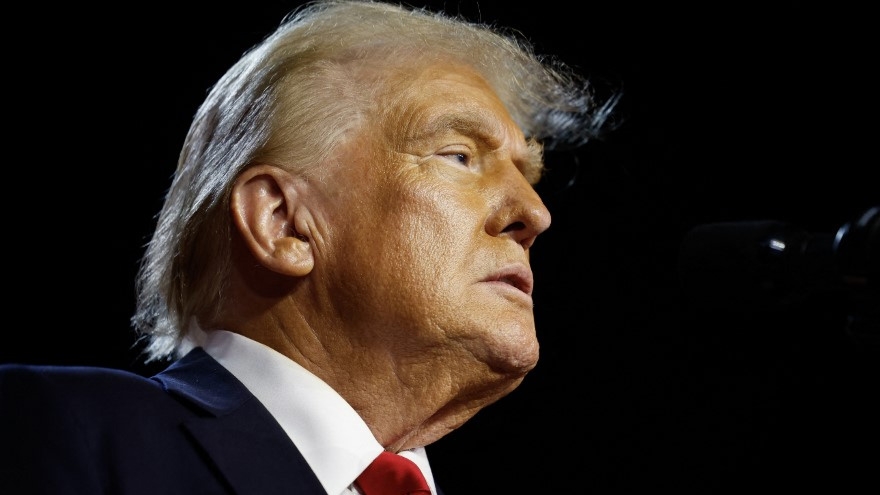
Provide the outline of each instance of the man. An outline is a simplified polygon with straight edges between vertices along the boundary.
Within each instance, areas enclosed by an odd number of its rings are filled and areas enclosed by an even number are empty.
[[[1,493],[256,493],[364,493],[360,475],[383,452],[397,453],[415,462],[431,493],[439,493],[424,449],[517,387],[539,360],[531,297],[534,285],[528,254],[537,237],[550,226],[550,215],[532,186],[541,178],[543,144],[582,144],[598,134],[612,103],[597,104],[586,85],[561,65],[544,64],[524,42],[461,20],[390,4],[359,1],[328,1],[305,5],[243,57],[217,82],[196,114],[137,280],[138,306],[132,322],[148,341],[149,361],[169,361],[168,369],[151,378],[112,369],[4,366],[0,375],[0,439],[3,445]]]

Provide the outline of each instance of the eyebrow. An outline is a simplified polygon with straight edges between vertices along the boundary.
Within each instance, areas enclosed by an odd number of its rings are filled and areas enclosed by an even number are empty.
[[[538,183],[542,176],[544,168],[543,157],[543,146],[540,142],[533,138],[526,138],[527,153],[526,158],[518,166],[529,184],[534,185]]]

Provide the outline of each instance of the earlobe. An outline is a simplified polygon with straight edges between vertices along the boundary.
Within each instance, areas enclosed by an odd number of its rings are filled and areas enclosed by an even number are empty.
[[[288,172],[278,167],[267,165],[255,165],[245,170],[234,183],[230,200],[230,207],[235,226],[250,253],[257,262],[272,271],[288,276],[305,276],[314,268],[314,254],[309,238],[296,230],[295,223],[299,210],[306,208],[303,188],[298,188],[296,179]]]

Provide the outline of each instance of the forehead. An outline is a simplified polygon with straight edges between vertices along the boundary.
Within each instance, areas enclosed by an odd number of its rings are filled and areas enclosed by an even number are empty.
[[[464,130],[494,134],[510,134],[509,138],[523,140],[521,132],[511,119],[503,104],[488,83],[476,72],[467,66],[446,64],[434,64],[408,74],[402,74],[390,87],[391,96],[390,115],[397,118],[413,132],[429,132],[451,125],[462,126]]]

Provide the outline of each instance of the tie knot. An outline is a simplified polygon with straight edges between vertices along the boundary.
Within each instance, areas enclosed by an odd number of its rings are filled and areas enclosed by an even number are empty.
[[[404,457],[384,450],[361,474],[356,480],[356,484],[365,495],[391,495],[430,494],[430,490],[424,477],[415,463]]]

